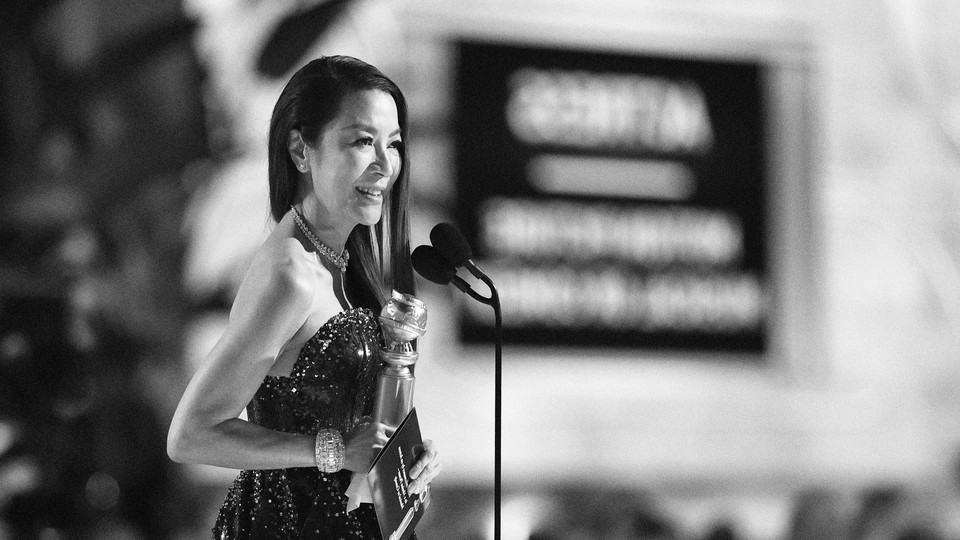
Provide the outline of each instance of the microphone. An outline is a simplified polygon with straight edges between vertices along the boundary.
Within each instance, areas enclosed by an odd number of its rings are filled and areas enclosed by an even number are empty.
[[[452,283],[459,289],[473,298],[483,303],[488,303],[488,299],[482,296],[471,288],[469,284],[457,275],[454,268],[438,249],[430,245],[421,245],[414,250],[411,255],[411,262],[415,270],[423,277],[431,282],[443,285]]]
[[[434,246],[426,245],[422,245],[413,250],[411,257],[411,261],[414,268],[421,276],[434,283],[444,285],[449,284],[456,275],[455,270]]]
[[[489,279],[486,275],[473,260],[473,255],[469,244],[460,231],[451,223],[439,223],[431,230],[430,235],[431,242],[450,263],[455,268],[464,266],[476,277],[492,287]]]
[[[449,262],[455,267],[463,266],[465,262],[473,257],[472,250],[460,231],[453,224],[447,223],[439,223],[430,231],[430,239],[432,243]]]

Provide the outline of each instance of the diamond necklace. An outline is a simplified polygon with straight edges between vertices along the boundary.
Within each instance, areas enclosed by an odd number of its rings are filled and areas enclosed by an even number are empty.
[[[317,250],[323,256],[339,268],[341,273],[345,273],[349,257],[349,253],[346,248],[338,255],[332,249],[321,242],[313,233],[309,228],[304,217],[301,213],[295,206],[291,206],[294,219],[299,229]]]

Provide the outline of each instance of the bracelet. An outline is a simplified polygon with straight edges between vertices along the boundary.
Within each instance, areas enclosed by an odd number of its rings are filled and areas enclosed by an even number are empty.
[[[343,468],[345,457],[344,443],[341,435],[337,430],[326,428],[318,431],[316,435],[315,446],[315,458],[317,467],[321,472],[328,473],[333,473],[337,472]]]

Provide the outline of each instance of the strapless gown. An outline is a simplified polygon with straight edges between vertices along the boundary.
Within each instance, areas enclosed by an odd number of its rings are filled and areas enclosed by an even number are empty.
[[[355,308],[338,314],[327,321],[303,347],[289,377],[267,376],[247,408],[248,420],[279,431],[312,435],[322,428],[333,428],[346,435],[364,415],[371,415],[380,366],[379,353],[382,337],[377,319],[369,309]],[[216,539],[380,539],[379,525],[372,505],[364,504],[352,512],[346,513],[346,490],[351,480],[352,472],[344,470],[330,474],[321,473],[316,467],[267,470],[242,470],[233,484],[220,510],[213,532]]]

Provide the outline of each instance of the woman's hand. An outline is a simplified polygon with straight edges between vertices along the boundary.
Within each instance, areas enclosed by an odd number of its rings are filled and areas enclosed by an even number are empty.
[[[441,470],[442,466],[438,459],[438,453],[432,440],[424,440],[422,450],[417,461],[412,468],[409,475],[413,481],[408,485],[408,490],[414,494],[418,494],[426,489],[429,483],[438,475]]]
[[[383,424],[372,422],[365,416],[354,428],[344,441],[345,451],[344,468],[354,472],[367,473],[377,454],[384,446],[396,429]]]

